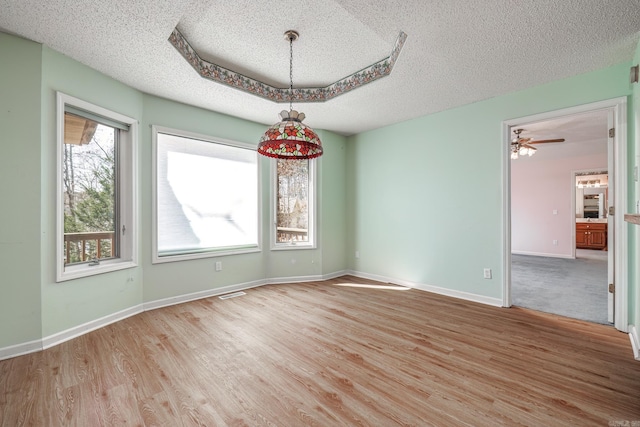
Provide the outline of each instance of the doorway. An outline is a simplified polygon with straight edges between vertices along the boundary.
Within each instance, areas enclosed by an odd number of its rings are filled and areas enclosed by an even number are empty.
[[[567,265],[577,265],[576,261],[595,263],[590,255],[594,255],[606,269],[602,278],[602,294],[608,309],[608,320],[619,330],[626,331],[628,322],[627,295],[626,235],[621,217],[626,210],[626,98],[620,98],[503,122],[503,140],[508,154],[504,156],[504,214],[505,280],[502,305],[509,307],[513,302],[514,271],[518,275],[523,256],[535,261],[548,260],[551,266],[545,274],[555,268],[561,272],[567,270]],[[593,227],[607,228],[606,263],[601,253],[581,254],[582,248],[576,253],[576,212],[579,208],[576,201],[575,175],[588,168],[607,170],[610,187],[608,191],[608,206],[603,206],[608,215],[609,206],[614,207],[608,218],[586,219],[594,222]],[[593,127],[586,126],[582,132],[571,128],[575,123],[592,124],[597,121],[602,124],[600,145],[593,136]],[[512,143],[518,137],[530,147],[521,151],[525,158],[513,159]],[[583,283],[593,275],[587,274],[566,283]],[[615,283],[615,293],[608,293],[608,283]],[[549,140],[549,143],[534,144],[541,140]],[[550,277],[550,282],[557,282],[557,278]],[[527,151],[534,148],[532,157]],[[537,280],[534,272],[530,280]],[[579,288],[573,294],[582,293]],[[555,299],[550,292],[549,299]],[[540,274],[538,282],[544,278]]]

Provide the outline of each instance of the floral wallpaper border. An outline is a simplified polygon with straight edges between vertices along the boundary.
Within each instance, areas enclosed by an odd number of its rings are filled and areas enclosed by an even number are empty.
[[[191,46],[184,36],[175,28],[169,37],[169,41],[198,73],[202,77],[226,85],[275,102],[284,103],[290,101],[289,88],[278,88],[207,61],[203,60]],[[299,103],[304,102],[324,102],[390,74],[407,38],[407,33],[400,32],[396,40],[393,50],[389,56],[369,66],[325,87],[315,88],[294,88],[291,101]]]

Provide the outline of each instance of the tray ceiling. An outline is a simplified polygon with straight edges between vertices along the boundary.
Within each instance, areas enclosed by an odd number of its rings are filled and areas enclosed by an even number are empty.
[[[285,1],[141,0],[124,3],[113,0],[85,0],[79,3],[62,0],[0,0],[0,31],[16,34],[43,44],[141,91],[265,124],[276,122],[282,105],[200,77],[168,40],[176,27],[204,59],[277,87],[287,87],[289,74],[288,45],[282,34],[289,29],[298,30],[300,38],[294,45],[293,86],[323,87],[387,57],[402,30],[408,36],[391,75],[322,103],[294,103],[294,108],[307,114],[306,124],[318,129],[328,129],[345,135],[353,134],[631,60],[640,35],[640,0],[619,0],[610,3],[597,0],[532,0],[515,2],[508,0],[426,2],[419,0],[361,0]]]

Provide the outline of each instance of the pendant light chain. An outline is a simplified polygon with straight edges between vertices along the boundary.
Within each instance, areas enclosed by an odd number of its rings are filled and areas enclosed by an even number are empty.
[[[295,30],[285,31],[285,40],[289,40],[289,64],[290,68],[289,77],[289,111],[284,110],[280,112],[281,121],[268,128],[260,139],[257,149],[258,154],[272,158],[288,160],[305,160],[317,158],[323,154],[323,150],[321,140],[313,129],[302,123],[305,117],[304,113],[293,110],[293,101],[294,97],[293,86],[293,41],[297,40],[299,35]],[[299,98],[304,103],[304,96]],[[287,102],[281,98],[280,102]]]
[[[292,110],[293,88],[293,74],[292,70],[293,68],[293,47],[292,49],[293,41],[293,36],[289,36],[290,50],[290,88],[289,97],[290,111]]]

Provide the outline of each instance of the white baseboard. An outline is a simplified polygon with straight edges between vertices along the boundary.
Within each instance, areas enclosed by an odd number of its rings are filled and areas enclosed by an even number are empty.
[[[335,272],[321,275],[298,276],[280,277],[274,277],[267,279],[267,284],[284,284],[300,282],[311,282],[328,280],[339,277],[349,274],[348,270],[343,270]]]
[[[309,276],[300,276],[278,277],[273,277],[266,280],[267,284],[284,284],[300,282],[311,282],[324,280],[322,275],[311,275]]]
[[[43,350],[42,349],[42,339],[27,342],[2,348],[0,348],[0,360],[3,360]]]
[[[632,347],[635,360],[639,360],[640,362],[640,338],[638,334],[638,331],[634,325],[629,325],[629,335]]]
[[[510,253],[517,255],[537,256],[542,257],[560,258],[567,259],[574,259],[576,258],[571,255],[562,254],[546,253],[531,252],[523,251],[513,251]]]
[[[143,305],[144,311],[148,311],[160,308],[206,298],[249,289],[269,284],[283,284],[301,282],[306,282],[327,280],[347,274],[346,270],[338,272],[332,273],[325,275],[300,276],[272,278],[243,283],[192,293],[146,302]]]
[[[46,337],[41,339],[6,347],[0,349],[0,360],[6,359],[46,349],[105,326],[143,312],[204,298],[253,288],[269,284],[283,284],[299,282],[308,282],[328,280],[346,275],[351,275],[387,283],[391,283],[444,295],[494,306],[501,306],[502,300],[459,291],[452,290],[429,285],[416,283],[365,273],[348,270],[342,270],[333,273],[318,275],[287,277],[277,277],[238,284],[192,293],[146,302],[118,312],[85,323]]]
[[[402,284],[403,286],[414,287],[403,283],[399,283],[396,281],[388,277],[379,275],[361,272],[353,270],[347,270],[346,274],[353,276],[367,279],[377,281],[384,283],[392,283]]]
[[[350,270],[348,274],[359,277],[382,282],[395,284],[433,293],[452,297],[460,299],[498,307],[502,307],[502,299],[489,297],[470,293],[462,291],[455,290],[424,284],[397,279],[371,274]]]
[[[343,270],[323,275],[322,276],[321,280],[328,280],[344,276],[350,274],[349,270]]]
[[[110,324],[143,312],[191,301],[253,288],[269,284],[282,284],[299,282],[320,281],[335,278],[347,274],[346,270],[323,275],[271,278],[221,287],[213,289],[192,293],[146,302],[135,306],[71,328],[41,339],[6,347],[0,349],[0,360],[7,359],[43,350],[77,337]]]
[[[98,329],[108,325],[143,312],[143,307],[141,303],[137,305],[79,325],[58,333],[42,338],[42,349],[46,349]]]
[[[261,286],[270,283],[266,280],[256,280],[258,281],[247,282],[239,284],[225,286],[217,288],[171,297],[151,301],[143,303],[144,311],[148,311],[160,308],[179,304],[187,302],[219,295],[240,291]]]
[[[496,307],[503,307],[503,302],[501,298],[494,298],[462,291],[448,289],[431,285],[421,284],[416,287],[417,289],[434,293],[464,300],[479,303]]]

